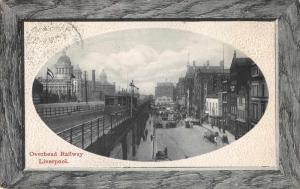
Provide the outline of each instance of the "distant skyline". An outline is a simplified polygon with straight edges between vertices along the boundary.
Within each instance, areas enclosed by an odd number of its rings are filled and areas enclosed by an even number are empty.
[[[155,87],[157,82],[162,82],[166,81],[174,83],[178,82],[178,78],[184,76],[186,71],[186,66],[189,61],[191,66],[194,60],[197,66],[204,65],[208,59],[212,67],[218,65],[223,58],[223,46],[224,48],[224,61],[225,68],[230,68],[234,50],[232,47],[200,34],[186,31],[170,29],[163,29],[157,28],[155,29],[141,29],[118,31],[100,35],[84,40],[84,48],[77,44],[75,44],[67,48],[66,53],[70,57],[73,67],[78,64],[82,71],[88,71],[88,79],[91,79],[91,70],[96,69],[96,79],[98,79],[103,68],[108,76],[108,82],[116,82],[116,91],[120,88],[127,88],[129,81],[134,80],[136,84],[140,89],[140,93],[147,94],[154,94]],[[54,65],[62,53],[60,52],[50,59],[46,65],[41,70],[37,76],[45,77],[47,67],[54,71]],[[238,57],[246,57],[241,52],[237,51]]]

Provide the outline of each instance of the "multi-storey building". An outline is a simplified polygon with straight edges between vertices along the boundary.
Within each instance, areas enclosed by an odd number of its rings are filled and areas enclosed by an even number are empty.
[[[250,100],[250,127],[253,128],[264,114],[268,101],[268,90],[266,82],[264,77],[262,73],[256,64],[253,63],[251,66],[251,81]]]
[[[162,96],[169,97],[173,100],[174,98],[174,87],[173,83],[169,82],[159,82],[155,88],[155,98],[164,97]]]
[[[224,76],[222,80],[222,88],[220,92],[218,93],[219,95],[219,105],[221,113],[220,117],[220,125],[218,125],[224,129],[227,129],[227,127],[229,120],[229,100],[229,75],[226,76]]]
[[[41,77],[37,78],[42,85],[43,85],[43,89],[44,97],[42,97],[47,99],[41,103],[49,103],[54,101],[69,101],[74,98],[79,99],[81,98],[81,93],[80,89],[81,81],[81,76],[77,74],[78,75],[74,75],[74,72],[78,73],[77,72],[77,66],[75,70],[74,70],[69,57],[67,56],[65,51],[63,51],[62,55],[59,57],[55,65],[54,64],[54,68],[53,72],[54,76],[52,79],[51,77],[47,75],[47,77],[43,78]]]
[[[53,78],[48,77],[38,77],[37,80],[41,83],[43,87],[43,91],[40,95],[43,99],[47,98],[47,100],[41,100],[41,103],[66,102],[64,101],[82,101],[89,100],[87,101],[96,100],[104,100],[104,95],[111,95],[115,93],[115,83],[112,84],[107,81],[107,76],[103,69],[102,73],[100,75],[100,81],[96,81],[95,76],[95,70],[92,71],[92,80],[88,80],[87,73],[82,71],[79,67],[79,65],[73,66],[70,58],[69,58],[64,51],[59,58],[54,66],[53,72]]]
[[[92,80],[89,80],[85,81],[85,77],[89,77],[84,74],[84,80],[82,80],[82,90],[81,89],[83,100],[86,100],[86,92],[87,94],[87,100],[90,101],[97,101],[101,100],[102,102],[105,98],[105,95],[114,95],[116,91],[115,87],[115,83],[112,83],[108,82],[107,76],[104,70],[103,69],[99,76],[99,80],[96,80],[96,71],[94,70],[92,70]],[[86,90],[85,88],[86,86]]]
[[[216,94],[211,94],[207,96],[205,106],[206,107],[205,112],[208,116],[208,122],[213,125],[218,125],[219,119],[221,115],[219,114],[221,113],[219,107],[219,102],[218,95]]]
[[[176,97],[175,101],[176,100],[178,104],[183,105],[185,104],[185,78],[183,77],[181,77],[176,84]]]
[[[246,93],[249,92],[246,88],[247,88],[246,86],[242,86],[238,91],[237,96],[237,100],[236,98],[237,104],[237,109],[236,116],[237,114],[236,121],[237,131],[237,136],[241,136],[245,134],[245,133],[249,131],[249,102],[249,95]]]
[[[229,116],[230,118],[228,126],[230,131],[235,134],[235,137],[238,138],[244,134],[249,131],[249,103],[250,81],[250,74],[251,66],[254,62],[249,58],[237,58],[235,52],[234,54],[230,71],[230,111]]]
[[[194,88],[193,86],[194,92],[193,101],[193,105],[195,112],[196,118],[200,118],[204,117],[204,110],[205,100],[207,96],[207,95],[216,94],[222,91],[222,84],[223,78],[228,77],[229,73],[229,69],[224,69],[224,65],[222,60],[219,66],[210,66],[209,62],[207,62],[205,66],[198,66],[196,69],[194,77]]]
[[[184,82],[185,88],[184,87],[185,93],[185,104],[187,115],[188,116],[193,116],[194,111],[193,108],[193,102],[192,102],[194,94],[194,81],[195,71],[196,69],[195,62],[193,62],[193,66],[190,66],[189,62],[187,65],[187,71],[185,77],[185,84]]]

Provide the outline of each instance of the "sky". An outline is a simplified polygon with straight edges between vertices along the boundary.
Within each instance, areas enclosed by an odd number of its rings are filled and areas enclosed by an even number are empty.
[[[137,29],[113,32],[96,36],[85,40],[83,46],[76,44],[66,47],[66,53],[70,58],[73,66],[78,65],[84,71],[85,69],[88,73],[88,78],[91,79],[91,70],[96,69],[96,79],[99,79],[99,75],[103,69],[107,74],[109,82],[116,82],[116,90],[127,88],[129,80],[134,80],[135,84],[140,89],[140,93],[147,94],[154,94],[156,83],[166,81],[176,83],[179,77],[184,77],[186,70],[186,66],[189,61],[191,66],[193,61],[198,65],[203,65],[208,59],[211,65],[218,65],[223,58],[223,48],[224,50],[224,56],[225,68],[230,68],[234,50],[232,47],[215,40],[199,34],[181,30],[154,28],[149,29]],[[43,69],[40,70],[38,76],[45,76],[47,67],[54,71],[54,65],[59,57],[63,54],[59,52],[47,62]],[[243,57],[244,55],[238,51],[238,56]]]

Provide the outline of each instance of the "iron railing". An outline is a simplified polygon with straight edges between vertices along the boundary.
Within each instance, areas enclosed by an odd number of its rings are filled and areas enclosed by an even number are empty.
[[[121,124],[122,123],[126,120],[130,118],[130,111],[126,110],[124,110],[120,111],[114,112],[109,115],[103,116],[98,117],[94,119],[72,127],[64,130],[57,133],[60,137],[72,144],[83,149],[84,149],[89,146],[99,138],[108,134],[112,134],[114,128]]]
[[[44,118],[47,117],[53,117],[63,115],[69,115],[76,112],[80,112],[95,111],[104,111],[104,105],[90,105],[80,106],[76,105],[78,106],[72,106],[54,107],[40,107],[36,109],[39,115]]]

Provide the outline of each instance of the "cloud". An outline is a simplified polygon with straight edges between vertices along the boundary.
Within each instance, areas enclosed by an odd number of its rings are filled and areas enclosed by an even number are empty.
[[[178,76],[183,74],[185,66],[183,53],[170,50],[159,52],[149,46],[139,45],[127,51],[123,51],[116,53],[112,53],[108,55],[104,55],[100,53],[95,52],[89,53],[83,56],[76,61],[81,63],[80,64],[81,69],[86,70],[90,70],[95,69],[98,76],[103,68],[106,72],[111,83],[115,81],[117,86],[121,86],[122,88],[126,88],[127,80],[134,80],[140,85],[141,91],[148,93],[154,93],[154,88],[157,82],[162,81],[168,80],[174,82],[178,79]]]
[[[176,83],[179,77],[184,76],[188,59],[188,51],[190,54],[190,58],[199,61],[205,61],[208,59],[219,59],[219,57],[215,58],[216,54],[217,48],[200,48],[199,45],[193,44],[177,51],[168,49],[159,52],[153,48],[145,45],[138,45],[126,51],[122,51],[106,55],[96,52],[94,52],[87,54],[80,59],[80,67],[86,70],[96,69],[97,74],[99,74],[103,68],[107,72],[108,78],[111,82],[116,82],[116,85],[126,89],[128,81],[126,80],[135,80],[141,89],[141,92],[154,93],[154,89],[157,82],[168,81]]]
[[[186,66],[189,57],[191,63],[194,59],[197,65],[202,65],[209,59],[211,65],[218,65],[223,56],[223,44],[208,37],[192,33],[168,29],[159,29],[143,29],[114,32],[107,34],[94,37],[85,41],[85,48],[79,48],[76,46],[69,48],[67,54],[71,59],[73,66],[78,64],[82,71],[88,71],[88,79],[91,79],[91,70],[96,70],[96,79],[99,79],[99,75],[104,68],[108,76],[108,81],[116,83],[118,90],[119,86],[125,89],[128,85],[128,80],[134,79],[137,85],[141,88],[140,92],[154,93],[154,89],[157,82],[166,81],[177,82],[179,77],[185,76]],[[47,67],[54,69],[54,65],[61,54],[60,52],[49,60],[47,65],[39,73],[42,77],[46,72]],[[232,59],[233,49],[225,44],[225,66],[229,67]]]
[[[207,45],[207,48],[203,48],[203,44],[195,44],[195,43],[178,50],[173,50],[167,49],[159,51],[149,46],[143,45],[137,45],[130,49],[105,55],[98,52],[94,52],[88,53],[78,59],[80,66],[83,70],[90,70],[95,69],[98,77],[103,68],[106,72],[110,82],[115,82],[118,88],[126,88],[128,84],[128,81],[133,79],[141,89],[140,91],[149,94],[154,93],[156,82],[169,81],[175,84],[178,80],[178,78],[184,76],[186,71],[186,65],[188,61],[188,54],[190,54],[190,61],[196,60],[197,65],[203,64],[209,59],[212,65],[218,65],[222,57],[222,48],[215,45]]]

